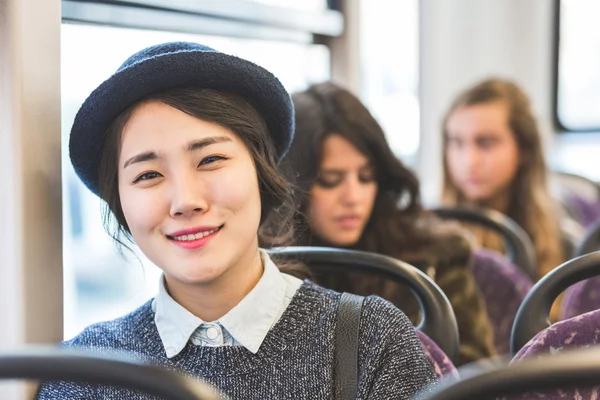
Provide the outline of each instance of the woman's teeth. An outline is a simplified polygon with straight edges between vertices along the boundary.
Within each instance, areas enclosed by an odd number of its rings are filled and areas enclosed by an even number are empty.
[[[208,230],[210,231],[199,232],[195,234],[191,234],[174,237],[173,239],[177,241],[186,241],[197,240],[205,236],[207,236],[217,231],[219,229],[217,228],[218,229]]]

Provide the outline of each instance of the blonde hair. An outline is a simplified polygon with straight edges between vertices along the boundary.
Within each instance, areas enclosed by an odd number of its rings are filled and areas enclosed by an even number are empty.
[[[443,163],[444,167],[443,202],[447,204],[482,205],[468,201],[450,178],[446,154],[448,119],[455,110],[464,107],[495,102],[501,102],[507,105],[509,113],[509,125],[518,145],[520,164],[511,186],[509,204],[505,213],[519,224],[529,235],[534,245],[537,256],[539,277],[543,276],[564,261],[561,243],[561,237],[556,214],[555,204],[550,195],[547,182],[547,169],[543,153],[540,133],[527,95],[513,82],[499,79],[488,79],[464,91],[453,102],[443,121],[444,147]],[[482,246],[502,250],[501,240],[493,235],[482,231],[473,231],[478,237],[479,242]]]

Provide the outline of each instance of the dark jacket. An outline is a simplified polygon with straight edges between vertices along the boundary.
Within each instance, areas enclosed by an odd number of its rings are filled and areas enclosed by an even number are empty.
[[[471,270],[472,260],[472,247],[467,238],[456,232],[436,239],[418,249],[410,251],[400,251],[393,257],[414,265],[430,276],[444,292],[451,302],[457,320],[460,338],[460,355],[458,365],[461,365],[490,357],[495,354],[492,325],[489,320],[484,301],[479,292]],[[410,291],[403,285],[382,277],[369,276],[365,273],[351,272],[344,276],[338,275],[320,275],[316,277],[318,283],[338,291],[344,291],[364,295],[376,294],[390,301],[406,313],[413,323],[417,323],[420,318],[419,305]]]

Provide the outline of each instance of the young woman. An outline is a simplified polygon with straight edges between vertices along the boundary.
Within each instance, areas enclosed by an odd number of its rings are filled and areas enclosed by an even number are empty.
[[[285,162],[297,180],[298,196],[301,200],[301,213],[298,218],[298,244],[343,247],[380,253],[406,261],[420,268],[435,280],[450,299],[458,321],[460,337],[460,365],[492,356],[494,352],[491,326],[485,309],[485,305],[478,292],[470,268],[472,254],[469,242],[458,232],[437,220],[423,210],[419,196],[419,186],[415,175],[394,156],[380,126],[361,102],[348,91],[332,83],[312,85],[307,91],[292,96],[296,112],[296,135]],[[415,300],[406,288],[381,278],[354,273],[341,276],[325,276],[318,281],[326,287],[365,295],[377,294],[393,302],[414,321],[418,320],[418,308]]]
[[[566,217],[550,194],[547,183],[547,169],[542,151],[541,136],[529,100],[523,91],[513,82],[491,78],[466,90],[454,100],[443,122],[444,146],[444,169],[443,202],[450,205],[467,205],[494,209],[512,218],[527,232],[534,244],[537,257],[539,278],[543,276],[565,260],[562,237],[567,237],[566,231],[562,236],[558,216]],[[472,228],[482,246],[503,251],[502,240],[485,229]]]
[[[152,262],[164,271],[157,297],[120,319],[93,325],[62,345],[99,351],[126,351],[139,359],[180,370],[208,381],[232,399],[334,399],[333,337],[340,295],[282,272],[259,247],[285,236],[292,207],[291,189],[278,170],[277,161],[286,153],[293,136],[293,109],[289,96],[274,75],[256,65],[198,44],[177,42],[153,46],[134,54],[84,102],[75,119],[70,138],[70,154],[75,170],[87,186],[104,200],[116,225],[111,234],[121,243],[130,238]],[[366,298],[360,318],[358,399],[407,399],[435,378],[409,320],[391,304],[377,297]],[[145,398],[116,387],[61,383],[44,383],[38,396],[42,399],[138,399]],[[258,232],[260,222],[274,221],[279,230],[272,237]]]

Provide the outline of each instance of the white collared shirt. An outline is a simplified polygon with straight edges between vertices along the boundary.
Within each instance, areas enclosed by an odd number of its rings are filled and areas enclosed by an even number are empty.
[[[160,278],[159,291],[152,304],[152,308],[155,313],[155,323],[166,353],[167,357],[171,358],[179,354],[190,340],[196,345],[209,346],[243,346],[253,353],[256,353],[269,331],[280,318],[298,289],[302,284],[302,280],[280,272],[265,251],[260,250],[264,271],[262,276],[254,288],[232,309],[225,315],[216,321],[206,322],[194,315],[174,300],[168,293],[164,284],[164,277]]]

